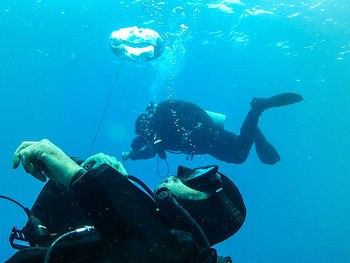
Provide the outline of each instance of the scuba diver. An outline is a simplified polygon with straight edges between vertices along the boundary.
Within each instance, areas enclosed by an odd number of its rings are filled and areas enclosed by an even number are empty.
[[[192,160],[194,155],[208,154],[222,161],[239,164],[244,162],[247,158],[254,142],[259,159],[264,163],[272,165],[276,163],[280,160],[280,156],[276,150],[266,139],[258,127],[258,120],[263,111],[273,107],[279,107],[299,102],[304,99],[298,94],[292,93],[284,93],[268,98],[255,98],[250,102],[251,107],[240,129],[240,135],[234,134],[215,124],[213,120],[205,110],[190,102],[178,100],[170,100],[162,101],[156,106],[152,101],[146,109],[147,113],[139,116],[136,121],[135,126],[135,132],[137,135],[132,142],[130,150],[121,154],[124,161],[129,159],[133,160],[153,158],[157,153],[161,159],[166,159],[166,152],[174,153],[182,153],[186,154],[188,158]]]
[[[215,263],[233,262],[229,257],[219,257],[212,246],[226,239],[238,231],[245,219],[246,209],[242,198],[236,186],[224,175],[219,172],[217,165],[191,169],[179,166],[178,173],[157,186],[153,193],[140,180],[128,174],[122,164],[113,157],[101,154],[90,157],[84,161],[69,157],[49,140],[45,139],[38,142],[23,142],[15,152],[13,158],[13,167],[17,168],[21,162],[26,172],[43,182],[50,179],[40,193],[31,210],[25,208],[30,219],[22,230],[14,228],[10,239],[12,246],[19,249],[6,263],[67,262],[107,262],[130,263],[138,262],[153,263],[178,263],[182,262]],[[30,248],[14,244],[16,240],[29,242]],[[142,191],[135,183],[143,187]]]

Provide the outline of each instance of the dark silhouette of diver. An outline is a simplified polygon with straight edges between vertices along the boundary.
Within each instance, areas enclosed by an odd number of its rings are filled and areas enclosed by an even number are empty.
[[[293,93],[285,93],[267,98],[255,98],[250,102],[251,107],[244,121],[240,130],[240,136],[214,124],[213,120],[205,110],[190,102],[178,100],[169,100],[163,101],[156,105],[151,102],[146,109],[147,113],[139,116],[136,121],[135,126],[135,132],[138,136],[134,138],[129,151],[121,153],[123,160],[131,159],[132,160],[153,158],[157,153],[161,159],[166,159],[166,151],[185,153],[191,160],[194,155],[208,154],[220,160],[230,163],[243,163],[247,158],[254,141],[258,156],[263,163],[272,165],[278,162],[280,159],[279,155],[275,148],[268,142],[258,127],[258,120],[263,111],[273,107],[279,107],[299,102],[303,100],[301,95]]]
[[[220,257],[212,246],[226,240],[240,229],[246,217],[246,208],[241,194],[232,181],[218,170],[218,166],[207,166],[193,169],[179,166],[177,174],[168,178],[157,186],[153,193],[142,181],[128,174],[121,163],[115,158],[101,153],[90,157],[84,161],[78,158],[71,158],[49,140],[23,142],[13,154],[13,167],[17,168],[21,163],[26,172],[43,182],[50,179],[40,193],[31,210],[24,208],[29,217],[26,226],[21,230],[14,228],[17,244],[15,248],[19,250],[5,263],[83,263],[100,263],[104,262],[133,263],[137,262],[154,263],[232,263],[231,257]],[[28,241],[31,246],[24,246],[23,241]],[[15,240],[10,238],[11,244]]]

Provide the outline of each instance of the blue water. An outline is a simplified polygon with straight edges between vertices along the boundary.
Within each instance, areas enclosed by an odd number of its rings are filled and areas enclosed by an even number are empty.
[[[154,61],[140,64],[125,60],[92,153],[102,152],[119,157],[121,152],[127,150],[134,135],[134,120],[152,99],[157,102],[169,98],[189,100],[206,109],[227,115],[226,129],[237,133],[254,96],[265,97],[284,92],[298,92],[306,99],[302,103],[263,112],[259,125],[263,132],[280,153],[281,161],[273,166],[264,165],[258,159],[253,148],[247,161],[241,165],[222,163],[209,156],[195,157],[193,161],[187,161],[183,155],[169,155],[170,172],[174,174],[178,164],[192,167],[218,163],[221,171],[230,177],[240,189],[247,207],[247,219],[238,233],[217,246],[219,254],[232,256],[234,262],[337,263],[350,261],[350,153],[350,106],[350,23],[349,16],[350,4],[349,0],[279,1],[241,1],[236,0],[208,1],[101,1],[2,0],[0,6],[0,106],[1,148],[0,194],[11,196],[28,207],[32,205],[43,184],[25,173],[22,167],[16,170],[11,169],[12,154],[22,141],[48,138],[70,155],[87,158],[105,103],[121,61],[110,51],[108,39],[111,32],[123,27],[134,26],[140,17],[139,26],[155,29],[165,38],[167,48],[162,56]],[[27,220],[21,208],[1,199],[0,260],[4,261],[15,252],[7,242],[12,225],[23,226]],[[156,158],[143,161],[127,161],[125,165],[129,173],[139,177],[152,188],[161,181],[156,172]],[[172,12],[174,7],[183,7],[184,15]],[[166,167],[161,162],[160,170],[165,173]],[[147,4],[141,17],[142,3]]]

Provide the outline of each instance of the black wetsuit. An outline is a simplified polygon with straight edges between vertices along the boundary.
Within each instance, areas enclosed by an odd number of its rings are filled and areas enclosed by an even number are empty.
[[[259,117],[262,111],[257,109],[250,109],[241,128],[239,136],[220,127],[216,126],[210,116],[202,109],[198,106],[189,102],[177,100],[170,100],[159,103],[151,117],[151,127],[152,133],[148,136],[137,136],[133,141],[131,145],[132,150],[130,154],[130,159],[134,160],[151,158],[157,154],[162,158],[166,158],[165,151],[178,151],[193,157],[193,155],[208,154],[220,160],[230,163],[243,163],[247,158],[255,138],[255,133],[260,132],[257,126]]]
[[[169,263],[191,262],[212,263],[218,262],[215,250],[210,248],[206,249],[199,248],[191,233],[171,227],[169,221],[158,211],[155,201],[138,188],[125,177],[108,165],[104,164],[89,171],[78,179],[68,188],[49,181],[42,190],[32,209],[33,214],[41,220],[50,233],[57,233],[56,237],[69,231],[87,225],[92,225],[97,230],[82,236],[77,235],[58,243],[52,251],[50,262],[105,262],[132,263],[136,262]],[[8,263],[31,262],[42,262],[47,249],[46,247],[21,250],[6,262]]]

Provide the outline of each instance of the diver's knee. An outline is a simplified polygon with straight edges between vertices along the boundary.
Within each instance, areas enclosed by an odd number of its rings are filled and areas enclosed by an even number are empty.
[[[238,164],[242,164],[243,163],[247,160],[249,152],[248,153],[242,152],[238,154],[237,154],[234,159],[235,161],[234,163]]]
[[[248,157],[240,156],[235,156],[233,157],[225,158],[221,158],[222,161],[224,161],[228,163],[241,164],[245,162],[247,158]]]
[[[239,157],[241,158],[237,158],[235,162],[237,164],[241,164],[245,162],[247,158],[248,157],[243,158],[245,157]]]

